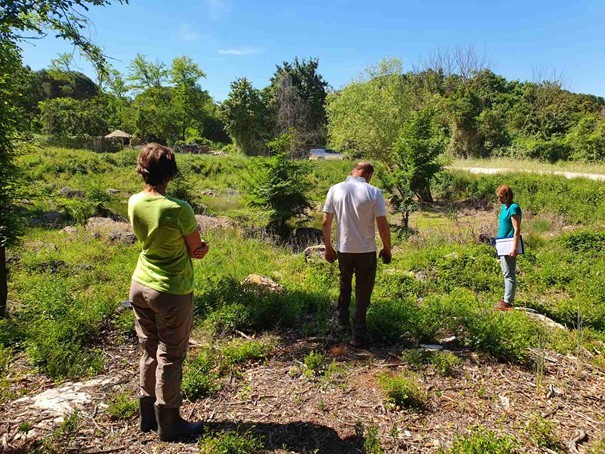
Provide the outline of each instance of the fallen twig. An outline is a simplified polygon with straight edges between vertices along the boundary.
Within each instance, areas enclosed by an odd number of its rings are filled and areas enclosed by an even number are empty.
[[[588,439],[588,435],[587,434],[584,430],[580,429],[577,432],[575,437],[569,442],[567,447],[568,447],[570,453],[575,454],[579,454],[578,447],[577,449],[578,444],[580,444],[584,442]]]

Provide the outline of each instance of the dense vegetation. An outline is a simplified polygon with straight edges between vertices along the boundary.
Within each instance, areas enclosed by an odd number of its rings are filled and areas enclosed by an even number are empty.
[[[265,329],[277,325],[296,325],[304,314],[314,314],[303,329],[307,332],[327,330],[327,314],[337,289],[333,284],[338,269],[325,263],[308,263],[282,246],[275,245],[261,232],[269,214],[248,204],[247,196],[259,158],[227,158],[179,155],[181,175],[171,189],[191,202],[199,213],[231,217],[241,228],[207,233],[214,252],[196,268],[204,278],[197,281],[196,294],[198,322],[216,332]],[[475,244],[472,231],[456,238],[450,226],[442,230],[424,221],[422,212],[414,220],[420,231],[410,242],[401,242],[390,272],[379,272],[375,300],[369,315],[370,328],[383,342],[410,342],[435,341],[449,334],[458,335],[461,343],[513,362],[529,361],[527,348],[541,339],[550,349],[575,349],[576,340],[554,338],[520,312],[503,317],[488,310],[501,291],[501,277],[490,246]],[[81,361],[81,354],[98,358],[99,333],[116,322],[115,307],[124,297],[139,248],[112,244],[92,237],[81,227],[71,236],[57,229],[30,228],[22,246],[10,252],[12,316],[3,326],[2,344],[8,348],[27,351],[31,363],[52,376],[77,376],[103,367],[101,361]],[[528,251],[520,260],[520,303],[540,311],[590,340],[602,339],[605,332],[605,296],[599,277],[605,270],[602,254],[605,235],[597,222],[605,213],[605,190],[600,182],[527,175],[508,177],[527,216],[525,235]],[[35,150],[19,156],[17,163],[32,184],[24,216],[36,224],[44,223],[45,213],[55,211],[55,226],[84,224],[91,215],[106,215],[124,219],[126,195],[140,189],[132,171],[136,153],[128,150],[112,155],[49,148],[43,156]],[[494,176],[470,176],[464,173],[442,173],[432,189],[448,207],[448,217],[453,220],[460,200],[479,206],[493,203],[493,192],[501,180]],[[326,162],[304,177],[314,207],[319,207],[334,175],[346,175],[350,163]],[[270,275],[287,288],[285,293],[262,298],[239,283],[250,273]],[[319,209],[310,213],[310,226],[319,226]],[[558,231],[563,224],[572,227],[566,234]]]

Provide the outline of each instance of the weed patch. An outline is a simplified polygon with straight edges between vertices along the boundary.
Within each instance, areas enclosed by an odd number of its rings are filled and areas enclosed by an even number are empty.
[[[199,442],[199,454],[254,454],[262,452],[264,448],[262,441],[248,433],[240,434],[234,431],[228,431],[219,433],[207,435],[201,438]]]
[[[515,454],[519,452],[517,444],[512,436],[507,435],[501,436],[494,432],[482,426],[479,426],[472,429],[471,433],[468,437],[455,436],[452,448],[448,452],[452,454],[483,454],[487,453],[494,454]]]
[[[130,392],[124,391],[113,394],[109,398],[107,412],[113,420],[123,420],[132,418],[138,414],[138,400],[132,396]]]
[[[396,375],[383,375],[379,377],[379,382],[386,394],[388,402],[402,408],[408,408],[423,409],[427,406],[428,398],[426,392],[422,389],[420,381],[416,375],[408,373],[403,373]]]

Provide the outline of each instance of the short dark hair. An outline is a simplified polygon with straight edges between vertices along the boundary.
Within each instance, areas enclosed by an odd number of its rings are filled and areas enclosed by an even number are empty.
[[[367,176],[371,176],[374,172],[374,168],[372,164],[366,161],[360,161],[355,165],[354,169],[361,172]]]
[[[142,176],[145,183],[154,186],[170,181],[176,175],[178,171],[174,154],[171,148],[153,142],[146,144],[137,157],[137,164],[136,171]]]

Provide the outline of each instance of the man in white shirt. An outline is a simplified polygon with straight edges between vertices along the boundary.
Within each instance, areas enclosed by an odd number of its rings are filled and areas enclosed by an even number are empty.
[[[348,326],[350,316],[349,311],[352,289],[352,276],[356,278],[355,291],[356,300],[351,345],[355,347],[363,347],[369,343],[366,321],[366,315],[374,285],[377,266],[375,228],[375,219],[383,246],[379,255],[386,264],[391,261],[391,241],[389,225],[386,217],[387,213],[382,192],[377,188],[369,184],[375,169],[369,162],[358,162],[345,181],[330,187],[323,209],[322,229],[326,260],[332,264],[338,258],[340,274],[340,292],[338,301],[339,321],[340,326]],[[335,216],[337,226],[336,249],[332,246],[331,227]]]

